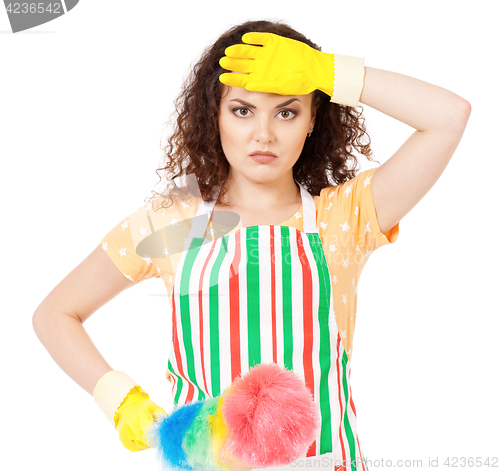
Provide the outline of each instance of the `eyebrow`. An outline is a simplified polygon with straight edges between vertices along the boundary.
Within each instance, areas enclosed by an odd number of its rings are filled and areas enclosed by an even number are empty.
[[[229,100],[232,101],[237,102],[249,108],[254,109],[257,107],[243,100],[239,99],[232,99],[234,100]],[[286,101],[276,106],[276,108],[278,108],[289,105],[290,104],[295,101],[300,101],[296,98],[292,98],[292,99]]]

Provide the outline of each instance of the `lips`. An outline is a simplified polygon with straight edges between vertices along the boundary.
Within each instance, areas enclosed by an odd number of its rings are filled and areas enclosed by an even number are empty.
[[[277,155],[271,152],[267,151],[256,151],[252,153],[251,152],[250,156],[262,156],[277,157]]]
[[[267,164],[273,162],[277,160],[277,157],[274,153],[266,151],[256,151],[251,154],[250,153],[250,158],[257,162],[261,164]]]

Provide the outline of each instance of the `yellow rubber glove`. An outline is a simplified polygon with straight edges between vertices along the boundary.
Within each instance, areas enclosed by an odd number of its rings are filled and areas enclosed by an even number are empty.
[[[149,399],[149,395],[143,391],[140,386],[135,386],[127,395],[123,402],[117,410],[114,417],[115,423],[115,428],[119,433],[119,437],[123,445],[130,451],[139,451],[153,447],[142,434],[155,419],[156,414],[166,415],[164,410]]]
[[[305,43],[270,33],[251,32],[243,35],[242,40],[245,44],[232,45],[225,50],[226,55],[218,61],[223,68],[237,73],[223,73],[219,78],[223,84],[243,88],[249,91],[272,93],[283,95],[302,95],[310,93],[316,89],[328,94],[333,102],[350,106],[358,106],[364,82],[364,59],[355,57],[324,53],[312,48]]]
[[[136,382],[125,373],[121,371],[111,370],[100,378],[93,391],[93,397],[109,421],[119,433],[119,437],[123,445],[131,451],[138,451],[152,447],[143,436],[143,431],[155,420],[154,415],[159,414],[166,415],[165,411],[154,403]]]

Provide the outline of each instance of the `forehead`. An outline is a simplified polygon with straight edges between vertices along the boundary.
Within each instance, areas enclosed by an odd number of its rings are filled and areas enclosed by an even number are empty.
[[[299,102],[305,105],[311,105],[312,101],[312,93],[305,95],[283,95],[272,93],[257,92],[249,91],[243,88],[227,86],[223,85],[221,100],[221,103],[223,103],[237,99],[250,103],[256,106],[275,106],[294,98]]]

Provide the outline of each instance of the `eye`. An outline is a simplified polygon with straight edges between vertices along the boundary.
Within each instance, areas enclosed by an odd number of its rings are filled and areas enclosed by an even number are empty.
[[[248,108],[238,107],[239,108],[235,108],[232,110],[235,115],[239,117],[245,117],[249,116],[251,112]]]
[[[280,110],[278,113],[282,119],[287,120],[293,119],[296,115],[297,114],[294,110],[288,109],[282,109],[284,110]]]

